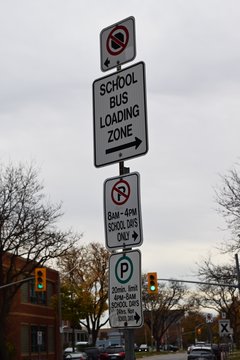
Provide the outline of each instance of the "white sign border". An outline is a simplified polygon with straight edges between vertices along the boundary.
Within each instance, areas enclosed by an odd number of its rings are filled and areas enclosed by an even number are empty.
[[[122,65],[134,60],[136,56],[136,37],[135,22],[135,18],[132,16],[130,16],[126,18],[117,22],[117,23],[111,25],[103,29],[100,33],[100,67],[103,72],[105,72],[112,69],[118,67],[116,66]],[[104,53],[103,49],[105,45],[105,34],[107,31],[107,36],[115,27],[120,26],[126,26],[127,21],[132,21],[132,34],[131,34],[133,45],[133,55],[125,60],[120,60],[123,56],[121,53],[120,55],[115,57],[115,56],[108,55],[111,59],[115,58],[114,64],[107,67],[104,66],[105,59],[104,54],[105,56],[105,51]],[[128,46],[126,46],[127,50]]]
[[[220,337],[229,336],[227,335],[231,334],[230,324],[230,320],[228,319],[221,319],[217,322],[219,322],[219,335]],[[220,326],[225,325],[226,329],[225,328],[223,333],[222,331],[222,327]]]
[[[149,151],[148,134],[148,130],[147,107],[146,84],[146,77],[145,62],[141,61],[136,63],[117,72],[105,76],[97,79],[93,82],[92,86],[93,106],[93,127],[94,149],[94,164],[96,168],[101,167],[112,164],[121,162],[121,161],[130,159],[145,155]],[[133,68],[140,65],[142,66],[143,76],[142,81],[143,79],[143,99],[144,105],[143,103],[144,113],[144,130],[145,136],[144,141],[145,149],[140,152],[136,151],[136,153],[130,155],[128,154],[124,155],[120,158],[111,159],[107,160],[107,156],[103,159],[98,159],[97,152],[97,138],[99,143],[100,133],[98,136],[98,130],[96,129],[97,117],[98,115],[95,106],[95,84],[102,81],[112,77],[122,76],[120,75],[124,72],[129,72]],[[133,135],[136,136],[136,134]]]
[[[143,310],[142,301],[142,280],[141,267],[142,269],[141,260],[141,251],[138,249],[134,249],[136,250],[132,250],[124,252],[112,253],[109,259],[109,281],[108,285],[109,291],[109,323],[112,328],[125,328],[123,329],[139,328],[143,326],[144,322]],[[112,317],[113,318],[114,314],[111,310],[111,297],[110,299],[111,279],[112,279],[110,275],[111,267],[111,259],[112,259],[118,255],[119,259],[125,255],[128,256],[132,253],[138,253],[139,259],[139,265],[137,270],[139,279],[139,310],[140,322],[139,324],[127,326],[123,324],[123,326],[119,325],[119,323],[115,325],[111,321]],[[126,285],[129,286],[129,284]]]
[[[106,179],[104,183],[104,214],[105,236],[105,243],[106,247],[108,250],[121,249],[132,247],[137,247],[142,245],[143,241],[143,232],[142,219],[141,204],[140,183],[140,174],[137,172],[134,172],[130,173]],[[110,247],[110,243],[111,241],[109,238],[107,228],[107,222],[108,224],[107,217],[107,199],[106,188],[107,182],[110,182],[128,178],[135,176],[136,176],[137,180],[136,179],[137,187],[136,191],[137,195],[137,204],[138,218],[139,226],[138,224],[139,236],[139,241],[131,243],[127,243],[126,245],[119,244],[119,246],[114,245]]]

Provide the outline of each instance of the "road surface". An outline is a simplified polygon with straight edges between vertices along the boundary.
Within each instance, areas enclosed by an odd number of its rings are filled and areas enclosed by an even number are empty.
[[[172,353],[157,355],[152,356],[148,357],[144,357],[141,359],[148,360],[187,360],[187,352],[175,352],[177,353]]]

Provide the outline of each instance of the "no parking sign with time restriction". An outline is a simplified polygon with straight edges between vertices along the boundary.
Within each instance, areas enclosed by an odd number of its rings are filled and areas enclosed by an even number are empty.
[[[140,199],[140,177],[139,173],[136,172],[117,177],[107,179],[104,183],[104,210],[105,224],[106,246],[109,250],[117,248],[121,248],[137,246],[141,245],[143,241]]]

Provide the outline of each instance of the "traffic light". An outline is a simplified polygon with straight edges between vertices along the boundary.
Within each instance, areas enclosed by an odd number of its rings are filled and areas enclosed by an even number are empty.
[[[148,294],[158,294],[158,288],[157,273],[155,272],[151,272],[153,273],[149,273],[147,274],[148,284],[148,289],[147,287]]]
[[[35,292],[42,292],[46,291],[46,268],[42,268],[44,267],[40,268],[35,268]]]

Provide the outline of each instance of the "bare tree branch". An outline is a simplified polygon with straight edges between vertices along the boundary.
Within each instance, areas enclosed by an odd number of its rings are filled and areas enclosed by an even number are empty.
[[[62,215],[61,210],[61,204],[53,205],[46,201],[43,191],[43,186],[39,183],[37,171],[32,167],[26,167],[21,164],[17,167],[10,165],[5,168],[1,165],[0,174],[0,286],[6,285],[20,279],[28,278],[32,273],[35,267],[45,265],[51,260],[64,255],[81,237],[81,235],[72,234],[71,231],[63,232],[59,231],[56,226],[57,222]],[[8,287],[1,291],[0,304],[0,358],[4,358],[5,340],[5,326],[6,320],[14,295],[21,285],[21,282],[14,286]],[[26,261],[20,266],[18,261],[19,257],[23,257]]]

